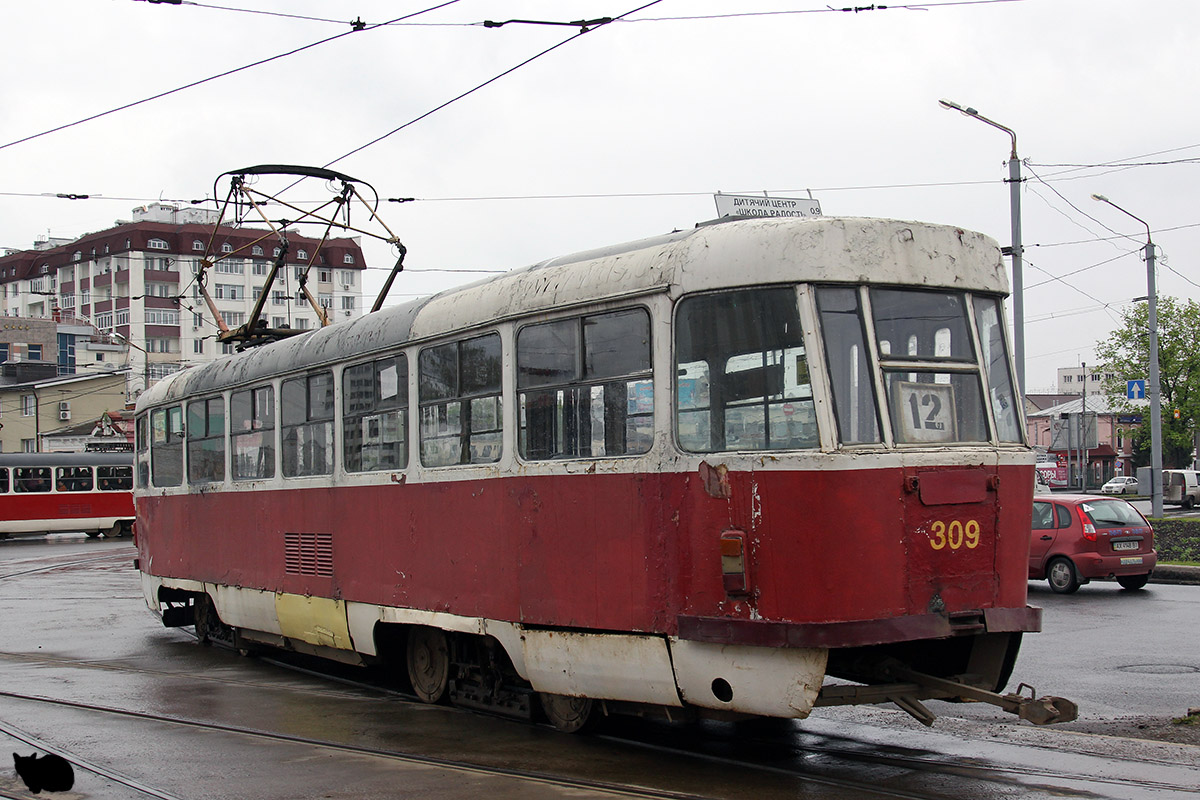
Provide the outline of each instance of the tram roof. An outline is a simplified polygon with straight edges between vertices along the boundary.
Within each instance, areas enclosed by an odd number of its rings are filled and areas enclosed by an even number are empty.
[[[133,462],[132,452],[56,452],[54,453],[8,453],[0,454],[0,467],[22,467],[95,466],[119,465],[130,466]]]
[[[171,375],[142,395],[138,407],[255,382],[278,374],[316,367],[458,332],[466,332],[511,318],[661,292],[676,296],[691,292],[750,285],[789,282],[837,282],[911,286],[1007,294],[1008,281],[996,242],[982,234],[951,226],[918,222],[850,217],[739,219],[558,257],[260,347]]]

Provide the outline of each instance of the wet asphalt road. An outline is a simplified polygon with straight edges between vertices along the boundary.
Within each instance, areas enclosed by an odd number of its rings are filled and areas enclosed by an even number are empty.
[[[0,542],[0,748],[7,752],[57,751],[75,763],[76,789],[57,798],[473,798],[709,797],[714,798],[1012,798],[1065,796],[1155,798],[1190,797],[1200,784],[1200,748],[1027,726],[987,706],[930,702],[940,721],[929,731],[892,708],[822,710],[804,723],[674,725],[623,719],[594,736],[565,736],[549,729],[411,701],[380,688],[347,684],[200,644],[183,631],[164,629],[143,606],[128,540],[104,541],[68,535]],[[1045,633],[1027,638],[1014,678],[1080,702],[1082,719],[1092,723],[1140,715],[1177,716],[1200,703],[1200,587],[1152,585],[1142,592],[1121,592],[1114,584],[1096,582],[1065,598],[1031,583],[1031,603],[1045,607]],[[0,797],[31,798],[6,762],[0,768]]]

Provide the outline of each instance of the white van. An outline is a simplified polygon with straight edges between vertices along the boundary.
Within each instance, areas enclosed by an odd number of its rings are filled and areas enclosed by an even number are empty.
[[[1191,508],[1200,501],[1200,471],[1190,470],[1163,470],[1163,502],[1181,505],[1185,508]]]

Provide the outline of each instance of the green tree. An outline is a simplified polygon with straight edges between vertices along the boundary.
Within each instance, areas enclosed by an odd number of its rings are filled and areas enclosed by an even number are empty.
[[[1163,468],[1185,467],[1189,465],[1194,444],[1195,421],[1200,419],[1200,304],[1190,299],[1183,301],[1167,296],[1159,296],[1157,304],[1157,318],[1162,420]],[[1113,381],[1104,387],[1112,394],[1125,395],[1125,381],[1149,378],[1149,342],[1148,303],[1138,303],[1122,313],[1122,326],[1097,344],[1096,351],[1103,370],[1113,374]],[[1134,460],[1137,465],[1147,465],[1150,460],[1149,406],[1134,408],[1130,405],[1129,412],[1142,414],[1144,422],[1133,436]]]

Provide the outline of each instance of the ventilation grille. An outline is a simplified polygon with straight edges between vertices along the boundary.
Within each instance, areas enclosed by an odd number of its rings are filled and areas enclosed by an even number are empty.
[[[287,574],[308,575],[323,577],[333,577],[332,533],[297,533],[285,532],[285,570]]]

